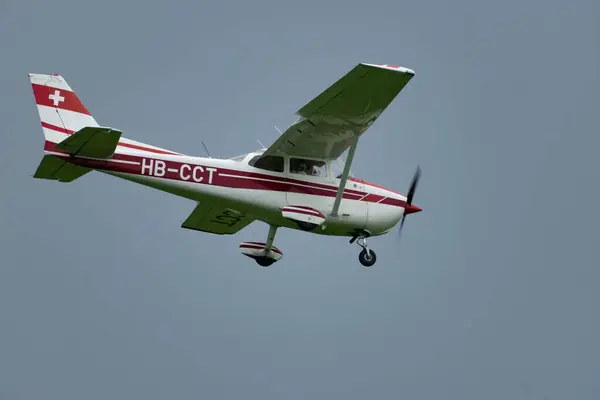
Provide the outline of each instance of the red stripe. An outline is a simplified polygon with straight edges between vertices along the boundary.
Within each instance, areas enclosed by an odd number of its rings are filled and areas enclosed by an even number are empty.
[[[376,194],[369,194],[363,198],[362,201],[372,202],[376,203],[384,199],[386,197]]]
[[[57,157],[74,164],[83,166],[104,171],[119,172],[139,175],[139,165],[125,164],[119,163],[114,160],[109,159],[105,160],[75,158],[73,158],[67,155],[57,155]]]
[[[325,218],[325,217],[322,213],[315,209],[291,209],[288,207],[284,207],[281,212],[295,213],[314,216]]]
[[[395,194],[403,196],[402,194],[389,189],[379,185],[371,183],[361,179],[354,177],[349,177],[348,180],[351,181],[352,181],[376,188],[377,188],[391,192]]]
[[[82,103],[74,92],[68,90],[56,88],[38,84],[32,84],[32,86],[36,104],[46,106],[72,111],[88,115],[92,115],[90,113]]]
[[[407,205],[407,203],[406,202],[399,199],[389,197],[379,203],[380,204],[391,205],[401,207],[406,207]]]
[[[283,207],[282,211],[297,212],[301,212],[299,211],[305,212],[309,212],[319,214],[321,213],[318,210],[311,207],[299,207],[292,205],[287,206]]]
[[[120,142],[119,141],[118,146],[128,148],[159,154],[171,155],[175,155],[180,156],[181,154],[168,151],[164,150],[155,149],[143,146]],[[70,135],[74,133],[74,131],[70,130],[42,121],[42,127]]]
[[[219,185],[229,187],[244,189],[267,190],[280,191],[329,197],[336,197],[336,191],[328,190],[313,186],[306,186],[313,184],[309,182],[299,182],[303,186],[296,186],[297,181],[280,179],[277,177],[267,176],[263,176],[263,178],[275,179],[270,181],[254,179],[240,178],[247,174],[243,171],[235,171],[219,168],[221,174],[233,175],[234,174],[239,176],[219,176]],[[357,200],[364,194],[351,194],[344,191],[343,198],[348,199]],[[179,180],[179,177],[176,173],[173,179]],[[169,165],[173,165],[173,161]],[[165,177],[170,178],[167,175]]]
[[[67,153],[61,150],[55,148],[56,144],[50,141],[45,140],[44,150],[47,151],[58,152],[66,155]]]
[[[116,160],[131,161],[140,162],[140,161],[139,157],[138,157],[125,154],[114,153],[111,158],[112,160]],[[63,154],[68,155],[68,153],[62,150],[56,148],[56,143],[50,141],[46,141],[44,146],[44,150],[47,151],[62,153]]]
[[[319,213],[317,214],[309,211],[299,210],[284,210],[284,212],[301,214],[319,217],[325,218],[324,217],[323,215]]]
[[[241,244],[240,244],[239,248],[241,249],[246,248],[253,249],[264,250],[266,243],[256,242],[245,242]],[[270,250],[282,255],[282,252],[277,248],[273,246],[272,246]]]
[[[159,154],[172,155],[180,156],[182,154],[172,152],[170,151],[155,149],[137,145],[127,143],[119,142],[119,146],[133,149],[145,151]]]
[[[316,211],[318,211],[314,209],[314,208],[306,206],[294,205],[289,205],[291,206],[287,206],[283,208],[293,207],[296,208],[312,210]]]
[[[220,177],[228,182],[226,186],[251,189],[257,186],[263,186],[267,190],[277,190],[272,188],[277,185],[283,185],[287,188],[288,184],[303,185],[290,187],[288,191],[299,193],[308,194],[325,195],[329,197],[335,197],[337,193],[337,187],[329,185],[310,182],[289,178],[251,172],[219,168],[219,171],[223,174],[236,175],[232,177]],[[122,143],[118,146],[136,148],[144,151],[168,154],[171,155],[182,155],[177,153],[168,152]],[[344,191],[344,198],[358,199],[367,193],[346,188]],[[140,156],[115,154],[113,157],[130,161],[142,162]],[[72,134],[73,132],[42,121],[42,126],[67,134]],[[252,178],[269,179],[277,182],[275,182],[251,180],[245,178]],[[178,170],[183,163],[175,162],[170,162],[175,164]],[[243,181],[252,181],[251,185]],[[49,143],[54,147],[55,143],[48,142]],[[325,190],[329,191],[329,193],[323,194]],[[295,206],[301,209],[302,206]]]
[[[74,133],[74,131],[61,127],[42,121],[41,123],[42,127],[70,135]]]
[[[282,180],[278,177],[259,174],[252,174],[248,172],[216,167],[217,171],[213,173],[212,185],[237,189],[263,190],[283,192],[294,192],[326,197],[335,197],[337,191],[324,189],[310,182],[291,180],[293,179]],[[114,154],[111,160],[94,160],[79,158],[71,158],[65,155],[60,157],[75,164],[108,171],[128,173],[137,175],[148,176],[148,168],[142,174],[142,167],[145,159],[147,167],[150,161],[164,163],[164,175],[160,178],[185,182],[196,183],[191,177],[191,170],[198,165],[168,160],[159,160],[147,158],[138,155]],[[400,199],[386,198],[380,204],[402,207],[407,207],[406,203]],[[357,200],[368,193],[353,191],[357,193],[344,193],[343,198]],[[55,144],[47,141],[44,150],[65,153],[54,148]],[[135,161],[137,165],[118,163],[113,162],[114,160]],[[202,174],[203,180],[198,184],[207,184],[208,174],[205,170]],[[188,179],[183,179],[181,175],[181,165],[188,165],[184,172]],[[263,179],[272,179],[272,181],[253,179],[248,179],[248,175],[254,175]],[[382,196],[373,197],[367,194],[366,201],[372,202]],[[291,206],[307,210],[319,211],[305,206]],[[331,190],[336,187],[321,185],[317,185],[326,187]],[[295,182],[300,182],[304,186],[295,186]],[[302,213],[301,210],[288,210],[292,212]],[[167,171],[172,168],[175,172]]]
[[[253,172],[244,171],[236,170],[228,170],[231,171],[240,177],[251,177],[265,179],[272,179],[277,180],[281,182],[297,184],[302,185],[308,185],[312,187],[322,189],[326,189],[334,192],[331,196],[335,197],[338,188],[334,186],[326,184],[322,184],[313,182],[309,182],[297,179],[289,178],[280,176],[276,176]],[[345,188],[344,193],[348,194],[352,194],[356,196],[361,196],[366,193],[353,189]]]

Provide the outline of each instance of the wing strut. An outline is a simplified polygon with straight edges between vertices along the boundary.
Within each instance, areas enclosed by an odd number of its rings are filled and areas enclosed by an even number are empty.
[[[336,196],[333,208],[329,216],[333,218],[338,218],[338,212],[345,188],[348,176],[350,171],[350,167],[352,163],[357,146],[360,135],[354,134],[353,141],[349,149],[348,156],[346,160],[340,183]]]

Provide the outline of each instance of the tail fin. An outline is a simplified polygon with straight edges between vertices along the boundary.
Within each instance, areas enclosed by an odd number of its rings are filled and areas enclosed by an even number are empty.
[[[56,145],[62,142],[72,134],[86,127],[95,127],[99,125],[71,88],[63,77],[57,74],[51,75],[30,73],[29,76],[35,100],[45,139],[45,150],[54,150]],[[74,165],[52,155],[45,155],[34,175],[35,178],[57,180],[63,182],[70,182],[91,171],[89,168]]]
[[[51,75],[30,73],[29,76],[32,86],[35,100],[46,141],[45,150],[56,150],[55,145],[62,142],[71,135],[85,128],[97,128],[99,125],[63,77],[58,74]],[[118,146],[130,151],[147,152],[158,154],[177,155],[182,154],[159,147],[121,137],[118,140]]]
[[[63,77],[57,74],[52,75],[40,74],[29,74],[30,81],[32,85],[35,100],[46,141],[47,148],[50,143],[52,146],[64,140],[71,134],[85,127],[97,127],[98,123],[96,121],[71,88]]]
[[[97,158],[109,158],[116,150],[118,145],[125,152],[177,155],[182,154],[121,137],[121,132],[111,128],[100,126],[63,77],[58,74],[51,75],[30,73],[29,76],[35,100],[45,139],[44,149],[48,155],[59,153]],[[34,175],[37,178],[58,180],[64,182],[69,182],[89,172],[91,168],[73,166],[63,157],[49,157],[45,156]]]

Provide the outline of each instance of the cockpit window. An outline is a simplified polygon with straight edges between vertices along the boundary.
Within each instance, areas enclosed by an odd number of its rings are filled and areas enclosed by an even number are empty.
[[[290,158],[290,172],[296,174],[314,176],[327,177],[327,164],[323,161],[304,159],[294,158]]]
[[[332,162],[332,173],[336,178],[341,179],[345,165],[345,159],[340,157],[336,160]],[[354,177],[354,176],[350,170],[349,177]]]
[[[248,164],[257,168],[277,172],[284,172],[284,161],[283,157],[279,156],[273,156],[269,155],[265,156],[258,155],[249,160]]]

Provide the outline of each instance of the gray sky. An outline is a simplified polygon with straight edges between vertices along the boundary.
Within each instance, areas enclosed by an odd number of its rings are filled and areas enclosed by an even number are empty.
[[[600,395],[598,215],[599,179],[599,5],[597,1],[370,1],[143,2],[56,0],[52,2],[5,0],[0,2],[0,44],[3,49],[0,106],[3,130],[0,225],[0,399],[19,399],[322,399],[406,398],[415,399],[598,399]],[[229,157],[257,149],[256,138],[268,145],[279,135],[271,125],[285,127],[295,119],[293,113],[359,62],[399,64],[416,70],[415,78],[362,139],[352,168],[356,176],[405,192],[417,162],[424,172],[415,200],[425,211],[408,219],[401,242],[395,233],[369,241],[379,258],[376,267],[367,270],[357,262],[358,247],[341,238],[325,238],[288,230],[279,231],[275,242],[286,256],[271,268],[264,270],[237,252],[240,241],[264,239],[268,227],[258,222],[234,236],[218,237],[179,228],[194,206],[191,202],[97,173],[65,185],[31,178],[42,156],[43,136],[26,73],[62,73],[100,123],[121,129],[127,137],[178,151],[202,155],[202,139],[214,155]]]

